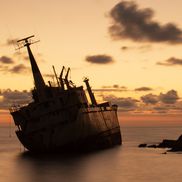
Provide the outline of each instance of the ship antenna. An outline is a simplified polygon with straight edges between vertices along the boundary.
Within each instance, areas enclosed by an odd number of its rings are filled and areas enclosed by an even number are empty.
[[[60,75],[59,79],[60,81],[61,87],[64,91],[64,84],[63,77],[63,73],[65,69],[65,67],[63,65]]]
[[[54,66],[52,66],[54,73],[57,83],[58,87],[60,87],[60,83],[59,83],[57,74]]]
[[[18,50],[24,47],[30,46],[30,45],[35,43],[40,42],[40,40],[36,41],[35,41],[28,40],[36,36],[33,35],[31,36],[29,36],[25,38],[18,40],[17,43],[23,42],[21,43],[23,44],[18,44],[18,48],[15,50]]]
[[[67,87],[68,90],[70,87],[68,79],[68,76],[70,71],[70,67],[69,67],[65,76],[65,83]]]
[[[83,81],[85,82],[87,89],[91,102],[93,106],[96,106],[97,104],[94,94],[91,89],[91,87],[89,83],[89,80],[86,76]]]
[[[40,99],[44,97],[45,95],[45,86],[46,86],[40,71],[34,57],[30,48],[30,45],[40,41],[31,41],[31,37],[32,38],[35,36],[33,35],[19,40],[16,42],[22,45],[17,49],[20,49],[24,47],[28,48],[27,49],[30,61],[33,75],[34,79],[35,87],[39,96]]]

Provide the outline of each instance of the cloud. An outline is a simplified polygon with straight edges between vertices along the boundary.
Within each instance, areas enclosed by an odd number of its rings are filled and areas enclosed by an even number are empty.
[[[122,45],[121,50],[126,51],[132,49],[132,48],[127,46],[123,46]]]
[[[0,63],[3,64],[13,64],[14,62],[12,59],[12,58],[5,56],[1,56],[0,59]]]
[[[102,86],[102,88],[97,89],[93,89],[93,91],[98,91],[98,92],[102,91],[109,92],[109,91],[114,92],[121,92],[119,91],[124,92],[129,92],[127,91],[134,92],[134,91],[137,92],[135,91],[142,92],[153,91],[153,89],[149,87],[139,87],[133,90],[134,89],[128,89],[127,87],[118,85],[119,84],[116,84],[109,86],[110,85],[106,86]]]
[[[130,39],[134,41],[145,42],[161,42],[173,44],[182,43],[182,31],[178,26],[173,23],[169,23],[162,25],[153,19],[154,15],[154,11],[152,9],[148,8],[143,9],[139,9],[137,4],[133,1],[121,1],[113,7],[113,8],[110,12],[110,17],[112,18],[113,22],[111,26],[109,28],[109,32],[111,36],[114,40]]]
[[[28,57],[27,55],[23,57],[24,60],[29,61],[29,55]]]
[[[7,56],[1,56],[0,59],[0,71],[4,73],[13,73],[17,74],[22,73],[26,73],[30,71],[30,68],[26,66],[23,64],[18,64],[16,65],[14,60],[11,58]]]
[[[16,90],[12,91],[11,89],[7,89],[5,90],[1,90],[0,93],[1,98],[0,101],[0,109],[9,109],[12,104],[14,104],[18,105],[25,104],[31,101],[32,100],[31,97],[31,93],[25,90],[24,91],[20,91]]]
[[[6,41],[6,45],[16,45],[18,40],[20,39],[7,39]]]
[[[155,104],[159,102],[159,97],[156,95],[152,94],[148,94],[143,96],[142,95],[141,100],[146,104]]]
[[[177,91],[173,90],[168,91],[166,94],[161,93],[159,96],[160,101],[166,104],[175,104],[179,98],[178,93],[177,95]]]
[[[29,67],[26,66],[22,64],[18,64],[20,65],[17,65],[13,67],[10,69],[8,70],[12,73],[18,74],[21,73],[26,73],[30,71]]]
[[[21,100],[26,100],[30,98],[30,92],[29,92],[26,90],[20,91],[16,90],[12,91],[11,89],[7,89],[3,91],[2,90],[0,95],[4,97],[5,100],[19,101],[19,100],[23,101]]]
[[[30,70],[31,69],[23,64],[21,64],[10,66],[9,67],[10,63],[8,64],[4,64],[0,65],[0,71],[4,73],[5,74],[9,73],[14,74],[24,74],[29,72]]]
[[[122,111],[132,111],[136,109],[137,109],[137,102],[139,102],[139,101],[130,97],[126,98],[118,97],[111,95],[107,95],[109,96],[103,96],[103,100],[111,102],[111,104],[115,104],[118,105],[118,106],[121,112]]]
[[[158,104],[152,108],[152,112],[155,113],[163,113],[161,114],[166,113],[180,113],[181,115],[182,107],[182,101],[178,101],[178,102],[171,104],[167,104],[160,102],[162,103]]]
[[[102,88],[111,88],[120,89],[127,90],[127,87],[118,85],[119,84],[115,84],[111,86],[102,86]]]
[[[30,64],[30,61],[29,56],[26,49],[21,49],[21,51],[17,50],[14,54],[14,56],[17,60],[21,60],[24,61],[25,64],[28,64],[26,63]],[[43,55],[40,53],[33,53],[35,57],[35,59],[38,59],[38,62],[45,62],[44,58],[43,60]]]
[[[127,87],[123,86],[119,86],[118,84],[115,84],[111,86],[102,86],[102,88],[96,89],[92,89],[93,91],[98,92],[125,92],[129,91]]]
[[[165,106],[155,106],[157,107],[153,107],[152,112],[152,113],[156,113],[165,114],[168,112],[169,112],[169,108],[168,108]]]
[[[155,104],[159,102],[165,104],[175,104],[179,98],[177,91],[173,90],[172,90],[168,91],[169,92],[163,94],[163,93],[158,94],[160,95],[149,94],[142,96],[141,99],[145,104]]]
[[[157,62],[157,65],[170,66],[174,66],[178,65],[182,66],[182,59],[174,58],[176,57],[172,57],[162,62]]]
[[[115,104],[118,105],[119,109],[119,111],[123,112],[138,113],[156,113],[160,114],[169,113],[175,114],[173,113],[181,113],[182,109],[182,101],[179,97],[176,90],[170,90],[165,93],[161,93],[157,95],[151,93],[143,96],[139,99],[131,98],[133,97],[129,97],[123,98],[125,97],[118,97],[114,95],[109,95],[105,96],[102,94],[98,96],[102,98],[102,100],[111,102],[111,104]]]
[[[87,56],[85,60],[90,63],[97,64],[107,64],[115,62],[114,61],[112,57],[104,54],[103,55],[99,55]]]
[[[121,50],[127,52],[125,51],[137,50],[141,52],[145,52],[151,50],[152,48],[152,46],[150,45],[143,45],[141,46],[123,46],[122,45]]]
[[[138,87],[140,88],[136,88],[135,91],[152,91],[153,89],[149,87]]]
[[[111,88],[101,88],[99,89],[91,89],[95,92],[124,92],[128,91],[128,90],[120,88],[121,89]]]
[[[119,88],[120,86],[118,84],[114,84],[113,87],[114,88]]]

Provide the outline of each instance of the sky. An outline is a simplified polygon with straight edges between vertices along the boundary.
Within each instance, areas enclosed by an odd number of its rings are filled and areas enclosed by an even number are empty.
[[[71,78],[76,85],[82,85],[84,76],[89,77],[92,88],[99,102],[106,100],[119,105],[119,111],[126,114],[160,114],[158,115],[180,114],[182,110],[182,55],[181,51],[182,47],[182,14],[181,10],[182,4],[182,0],[165,1],[167,0],[136,0],[132,1],[110,0],[69,0],[65,1],[61,0],[12,0],[0,0],[1,6],[0,20],[1,24],[0,37],[0,86],[0,121],[9,120],[8,108],[13,104],[20,103],[20,104],[28,102],[31,97],[29,92],[33,87],[33,79],[31,73],[29,61],[25,49],[15,50],[19,47],[16,42],[17,40],[31,35],[35,35],[34,41],[41,40],[31,47],[45,81],[52,79],[49,75],[53,75],[52,66],[53,64],[59,74],[63,65],[66,67],[71,67]]]

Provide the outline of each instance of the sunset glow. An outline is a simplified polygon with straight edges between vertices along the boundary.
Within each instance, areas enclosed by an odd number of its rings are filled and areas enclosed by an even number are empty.
[[[122,122],[122,114],[125,119],[124,124],[128,122],[128,125],[135,125],[135,121],[139,120],[145,124],[147,119],[150,123],[168,123],[173,120],[178,123],[181,121],[180,117],[182,109],[182,56],[181,52],[182,44],[182,25],[181,21],[182,13],[181,11],[182,1],[177,0],[171,1],[162,0],[158,1],[148,0],[123,1],[115,0],[91,0],[61,1],[57,0],[47,1],[40,0],[34,1],[22,0],[16,1],[1,1],[1,14],[0,18],[2,26],[1,28],[0,41],[1,50],[0,55],[0,74],[1,78],[0,107],[0,122],[8,122],[12,120],[8,110],[12,104],[23,104],[31,101],[30,91],[34,86],[30,65],[27,55],[26,49],[15,50],[17,47],[16,40],[35,34],[35,40],[41,41],[31,46],[31,47],[45,81],[52,80],[52,65],[54,65],[59,75],[62,66],[71,67],[71,78],[76,85],[84,85],[83,81],[83,77],[89,77],[91,86],[98,101],[107,100],[119,106],[119,114]]]

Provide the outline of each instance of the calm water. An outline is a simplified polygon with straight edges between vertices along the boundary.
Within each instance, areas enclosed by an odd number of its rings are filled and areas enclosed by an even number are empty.
[[[8,126],[4,126],[0,125],[0,182],[35,182],[39,181],[48,182],[56,182],[60,181],[67,182],[138,182],[181,182],[182,172],[182,154],[176,153],[168,153],[167,155],[163,154],[164,150],[158,149],[143,149],[137,148],[137,145],[144,142],[153,143],[160,141],[164,138],[176,139],[182,132],[182,126],[170,127],[122,127],[123,141],[123,146],[97,152],[76,156],[67,156],[37,157],[37,158],[24,155],[24,150],[17,140],[15,136]]]

